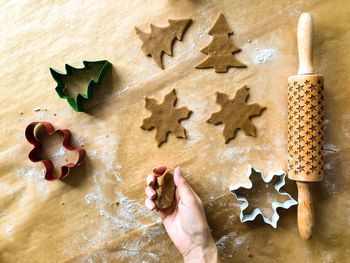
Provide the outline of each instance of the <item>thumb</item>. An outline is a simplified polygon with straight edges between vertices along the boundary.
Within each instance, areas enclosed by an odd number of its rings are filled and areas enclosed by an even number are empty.
[[[178,193],[180,198],[185,199],[192,198],[194,194],[190,186],[182,175],[181,171],[179,167],[176,167],[174,170],[174,182],[177,188]]]
[[[187,183],[185,179],[182,175],[182,173],[180,169],[180,167],[176,167],[174,170],[174,181],[176,186],[179,187],[186,185],[187,185]]]

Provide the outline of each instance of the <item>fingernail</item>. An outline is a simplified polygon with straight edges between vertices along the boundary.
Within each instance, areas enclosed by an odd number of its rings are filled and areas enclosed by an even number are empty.
[[[153,181],[153,176],[152,175],[148,175],[146,181],[147,185],[150,186],[151,186],[151,185]]]
[[[153,173],[157,174],[160,172],[158,170],[161,168],[166,169],[166,166],[164,165],[159,165],[155,167],[154,167],[152,171],[153,171]]]
[[[156,173],[157,169],[161,166],[155,166],[152,171],[154,173]]]
[[[151,199],[155,197],[156,193],[153,189],[149,188],[147,188],[146,190],[146,194],[150,199],[151,197]]]
[[[154,210],[155,209],[155,205],[154,204],[150,199],[146,199],[145,202],[146,207],[150,210]]]
[[[174,172],[176,175],[177,176],[181,176],[181,170],[179,166],[175,168]]]

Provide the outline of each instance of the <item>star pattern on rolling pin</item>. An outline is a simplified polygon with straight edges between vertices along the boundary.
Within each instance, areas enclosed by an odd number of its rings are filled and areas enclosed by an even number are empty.
[[[288,86],[288,151],[289,155],[288,164],[288,173],[293,176],[294,173],[300,173],[309,176],[316,173],[320,177],[322,176],[323,154],[323,130],[320,125],[322,124],[324,119],[323,112],[323,87],[322,82],[315,77],[304,81],[300,80],[291,81]]]

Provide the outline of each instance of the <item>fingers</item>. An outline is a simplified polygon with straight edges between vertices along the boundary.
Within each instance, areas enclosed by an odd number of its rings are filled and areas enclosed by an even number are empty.
[[[184,185],[187,185],[187,183],[185,179],[182,175],[180,168],[181,167],[176,167],[174,170],[174,182],[177,187],[180,187]]]
[[[176,167],[174,171],[174,182],[177,188],[178,192],[180,198],[189,198],[194,195],[191,188],[188,184],[186,180],[182,175],[181,171],[179,167]]]
[[[149,186],[153,187],[155,185],[156,181],[156,176],[153,174],[149,174],[151,175],[148,175],[146,180],[147,186]]]
[[[154,200],[156,196],[156,192],[154,188],[155,185],[157,181],[157,176],[159,176],[163,174],[166,170],[168,168],[164,165],[159,165],[154,168],[152,174],[148,175],[146,180],[147,186],[145,190],[146,197],[147,197],[145,201],[145,206],[149,209],[158,211],[158,210],[154,201]]]
[[[188,204],[191,203],[193,204],[194,202],[198,204],[201,204],[201,200],[195,192],[187,182],[185,178],[182,175],[181,171],[179,167],[176,167],[174,171],[174,181],[177,188],[176,194],[175,196],[177,201],[181,199],[182,199],[183,202]]]
[[[155,205],[154,201],[148,198],[146,198],[145,202],[145,206],[150,210],[154,210],[156,209],[156,205]]]
[[[147,184],[147,186],[145,190],[145,193],[147,197],[145,201],[145,205],[148,209],[153,210],[157,209],[156,208],[156,206],[154,202],[154,198],[156,197],[156,192],[153,187],[156,181],[156,178],[154,174],[149,174],[151,175],[148,175],[146,180]]]
[[[146,182],[148,186],[149,186],[153,187],[158,179],[155,178],[161,175],[166,171],[167,167],[164,165],[160,165],[153,168],[153,173],[147,176]]]
[[[148,186],[147,186],[145,190],[145,193],[148,198],[152,200],[156,197],[156,192],[152,187]]]
[[[154,176],[158,176],[162,175],[166,170],[168,168],[164,165],[159,165],[153,168],[153,173],[156,175]]]

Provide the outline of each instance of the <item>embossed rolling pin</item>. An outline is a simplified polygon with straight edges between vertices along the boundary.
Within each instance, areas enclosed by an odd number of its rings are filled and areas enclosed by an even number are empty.
[[[289,157],[288,162],[288,178],[296,181],[298,192],[298,227],[300,235],[303,239],[307,239],[311,238],[313,225],[314,223],[312,189],[312,183],[323,180],[323,85],[323,76],[315,74],[312,61],[313,51],[313,21],[310,13],[303,13],[299,19],[297,31],[297,36],[299,59],[299,64],[298,75],[288,77],[288,153]]]

